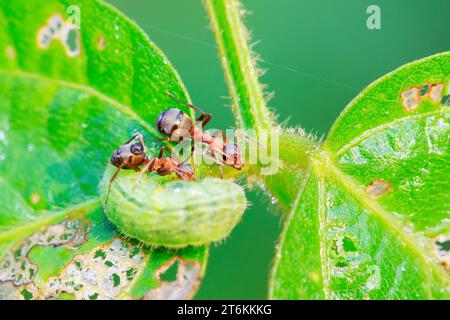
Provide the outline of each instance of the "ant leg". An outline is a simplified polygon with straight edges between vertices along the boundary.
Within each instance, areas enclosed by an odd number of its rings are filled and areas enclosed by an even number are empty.
[[[191,152],[189,156],[185,159],[182,161],[178,163],[178,166],[182,164],[184,164],[189,161],[192,157],[195,151],[195,141],[191,148]],[[194,181],[195,179],[195,170],[193,166],[192,169],[192,174],[194,177]],[[179,169],[179,170],[183,171],[180,169]]]
[[[261,143],[255,139],[245,135],[246,136],[244,136],[246,140],[254,143],[262,147],[267,148],[267,146],[265,144]],[[237,134],[236,137],[237,139]]]
[[[133,140],[137,138],[140,144],[142,144],[142,146],[143,146],[145,153],[148,149],[144,141],[143,136],[143,135],[139,133],[135,133],[128,141],[124,143],[124,145],[128,144],[133,141]]]
[[[184,180],[195,181],[195,175],[191,173],[186,171],[179,168],[175,168],[175,172],[179,179]]]
[[[152,173],[153,171],[156,160],[156,158],[151,158],[148,162],[143,168],[139,170],[140,174],[139,178],[146,172]]]
[[[163,146],[160,150],[158,158],[161,159],[163,157],[164,151],[170,156],[168,157],[172,157],[172,150],[165,146]],[[185,160],[186,162],[189,158]],[[181,162],[179,163],[185,163],[183,162],[185,161]],[[177,160],[179,160],[178,158],[177,156]],[[174,160],[173,158],[172,160]]]
[[[144,150],[144,154],[145,153],[149,150],[148,149],[144,141],[142,134],[138,133],[137,132],[136,136],[138,139],[139,143],[143,146]]]
[[[217,164],[219,168],[220,174],[221,179],[223,179],[223,171],[222,167],[223,163],[221,162],[220,161],[217,157],[216,152],[215,154],[214,150],[211,150],[211,157],[212,155],[211,160],[212,160]]]
[[[158,158],[162,158],[162,157],[164,153],[165,150],[166,152],[170,157],[172,153],[172,152],[168,147],[164,146],[160,149]]]
[[[220,164],[218,165],[220,173],[220,178],[223,179],[223,171],[222,164]],[[214,152],[214,157],[218,162],[219,160],[217,158],[217,156]]]
[[[207,157],[209,159],[219,166],[223,166],[223,163],[218,160],[217,159],[217,158],[210,156],[206,154],[203,154],[203,156]]]
[[[212,139],[216,139],[219,135],[220,133],[222,136],[224,144],[228,143],[227,142],[227,138],[225,134],[222,130],[218,130],[213,134]]]
[[[203,110],[196,106],[186,102],[182,101],[176,97],[175,96],[175,95],[167,91],[166,92],[167,96],[168,95],[174,100],[191,108],[204,115],[206,115],[206,114]]]
[[[194,151],[195,151],[195,146],[192,146],[191,148],[191,152],[189,156],[184,160],[179,163],[179,164],[183,164],[190,160],[192,156]]]
[[[125,164],[126,163],[122,163],[118,168],[115,173],[110,180],[110,181],[106,198],[105,202],[105,206],[107,204],[109,197],[109,196],[111,189],[112,184]]]
[[[223,145],[224,147],[227,142],[227,138],[224,132],[220,130],[217,130],[213,135],[211,139],[211,141],[213,141],[218,138],[219,134],[221,134],[223,139]],[[210,148],[212,154],[216,152],[222,155],[223,156],[227,156],[227,154],[223,152],[223,147],[222,150],[221,150],[217,148]]]
[[[141,180],[143,175],[147,172],[151,173],[152,171],[153,173],[153,168],[156,161],[155,157],[154,159],[153,157],[141,170],[137,170],[140,172],[138,177],[136,181],[134,186],[133,187],[133,191],[140,182]]]
[[[188,157],[184,160],[180,162],[179,163],[179,164],[183,164],[190,160],[190,159],[193,155],[195,150],[195,142],[194,142],[191,147],[191,151]]]
[[[213,115],[209,114],[202,113],[196,120],[196,122],[201,121],[202,123],[202,129],[207,125],[212,118],[212,116]]]
[[[128,141],[124,143],[124,145],[128,144],[136,138],[138,138],[141,142],[142,138],[142,135],[139,133],[135,133]]]
[[[172,154],[172,150],[165,146],[163,146],[160,150],[158,158],[162,158],[164,153],[164,150],[171,158]],[[192,156],[192,152],[194,151],[194,146],[196,145],[193,145],[191,149],[191,154],[183,161],[179,162],[179,164],[182,164],[188,161]],[[177,156],[177,160],[179,160],[178,158]]]
[[[205,112],[200,108],[192,104],[185,102],[182,101],[177,98],[171,93],[167,91],[166,90],[166,94],[167,94],[173,99],[178,102],[187,106],[193,109],[201,114],[196,120],[197,121],[202,121],[202,128],[204,128],[211,119],[212,117],[212,115]]]
[[[137,172],[140,172],[141,169],[136,165],[134,164],[129,164],[129,167]]]

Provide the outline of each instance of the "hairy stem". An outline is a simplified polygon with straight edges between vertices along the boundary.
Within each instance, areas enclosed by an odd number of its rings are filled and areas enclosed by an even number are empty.
[[[220,58],[232,100],[232,108],[237,126],[243,129],[256,129],[257,132],[270,129],[272,125],[272,116],[266,105],[263,89],[258,79],[258,71],[255,59],[248,43],[248,32],[242,20],[242,7],[239,0],[204,0],[204,4],[208,13],[211,22],[211,26],[217,43]]]

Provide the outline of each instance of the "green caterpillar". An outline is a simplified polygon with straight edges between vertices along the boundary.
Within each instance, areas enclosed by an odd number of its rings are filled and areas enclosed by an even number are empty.
[[[191,245],[203,245],[225,238],[239,222],[248,204],[242,187],[230,181],[219,179],[208,178],[197,182],[177,180],[160,184],[156,182],[158,178],[145,175],[136,186],[139,174],[129,171],[122,171],[112,185],[108,203],[104,207],[105,213],[118,229],[126,235],[139,240],[146,244],[171,248],[179,248]],[[100,184],[101,196],[105,199],[110,179],[116,169],[109,166]]]

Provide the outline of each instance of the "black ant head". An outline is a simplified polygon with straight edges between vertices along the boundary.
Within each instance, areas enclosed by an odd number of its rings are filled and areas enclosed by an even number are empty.
[[[114,151],[112,155],[110,160],[111,164],[115,166],[115,167],[119,167],[124,161],[121,156],[121,148],[118,148],[118,149]]]
[[[127,169],[127,163],[134,164],[138,165],[143,162],[146,156],[144,147],[141,143],[137,142],[138,143],[131,143],[125,144],[120,147],[113,152],[110,162],[117,168],[125,162],[124,169]]]
[[[237,144],[233,143],[230,142],[225,145],[223,149],[223,159],[224,163],[233,167],[238,170],[242,169],[244,165],[244,161],[241,157]]]
[[[190,132],[192,127],[192,121],[185,113],[178,109],[169,109],[162,112],[158,117],[156,121],[156,125],[159,132],[164,135],[170,137],[176,130],[181,129],[186,132]]]

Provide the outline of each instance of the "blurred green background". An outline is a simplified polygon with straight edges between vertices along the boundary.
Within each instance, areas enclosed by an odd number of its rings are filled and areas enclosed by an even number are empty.
[[[408,62],[450,49],[449,37],[450,25],[450,0],[340,0],[243,0],[245,7],[251,13],[246,17],[247,24],[253,35],[252,41],[259,43],[253,48],[261,57],[260,67],[268,71],[261,79],[275,95],[269,104],[278,116],[279,122],[292,126],[299,125],[323,137],[345,106],[366,86],[381,76]],[[134,20],[166,54],[180,74],[194,102],[214,115],[212,125],[217,128],[233,127],[227,89],[217,56],[214,41],[201,0],[108,0]],[[209,264],[205,279],[197,295],[197,299],[266,299],[268,277],[278,235],[281,229],[281,218],[271,207],[270,201],[261,192],[253,191],[248,194],[251,204],[242,221],[227,240],[211,247]],[[367,7],[373,3],[381,8],[382,30],[369,30],[366,25]]]

